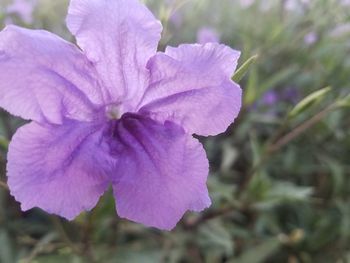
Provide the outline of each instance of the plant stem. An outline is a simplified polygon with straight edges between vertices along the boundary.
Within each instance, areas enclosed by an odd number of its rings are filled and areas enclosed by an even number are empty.
[[[7,138],[11,138],[12,134],[13,134],[11,125],[9,121],[9,117],[5,112],[1,112],[0,114],[5,130],[6,136]]]
[[[190,222],[186,222],[184,223],[184,227],[187,229],[193,229],[197,227],[203,223],[209,220],[222,216],[229,214],[236,209],[240,209],[237,206],[231,205],[213,211],[209,211],[208,213],[203,215],[195,220]]]
[[[334,110],[334,106],[336,105],[332,104],[314,116],[297,127],[290,132],[279,139],[273,144],[269,146],[268,151],[269,153],[273,153],[277,151],[286,145],[300,135],[313,126],[319,122],[331,112]]]
[[[1,187],[8,191],[9,189],[8,185],[4,182],[0,181],[0,187]]]
[[[285,120],[282,125],[280,129],[278,129],[277,133],[270,139],[265,147],[265,149],[262,154],[262,157],[256,165],[252,169],[248,174],[246,179],[241,186],[239,191],[238,196],[246,189],[250,182],[256,174],[260,167],[264,165],[270,158],[273,154],[277,152],[293,140],[302,134],[307,130],[319,122],[336,108],[336,103],[333,103],[309,119],[304,122],[282,137],[278,138],[281,134],[285,128],[288,122]]]
[[[78,255],[82,255],[82,251],[77,247],[69,237],[64,228],[60,220],[55,216],[51,216],[51,220],[53,223],[57,231],[61,237],[64,242],[66,243],[66,245],[72,249],[72,251]]]

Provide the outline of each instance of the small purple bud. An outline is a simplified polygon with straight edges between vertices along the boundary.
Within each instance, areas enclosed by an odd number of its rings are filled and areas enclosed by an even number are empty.
[[[8,15],[9,14],[15,14],[19,16],[24,22],[29,24],[32,23],[33,19],[33,18],[32,14],[36,4],[36,1],[32,0],[14,0],[14,2],[10,5],[8,6],[6,11]]]
[[[218,33],[212,28],[204,27],[200,29],[197,34],[197,42],[201,44],[212,43],[218,43],[220,40]]]
[[[318,39],[318,37],[316,33],[312,31],[313,32],[311,32],[306,35],[305,35],[304,39],[304,43],[309,46],[313,45]]]
[[[278,101],[278,97],[279,97],[277,93],[278,92],[273,91],[269,91],[265,93],[262,98],[261,101],[264,105],[268,105],[269,106],[273,105]]]

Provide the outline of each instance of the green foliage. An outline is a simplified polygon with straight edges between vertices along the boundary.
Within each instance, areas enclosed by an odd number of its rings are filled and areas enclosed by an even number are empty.
[[[231,263],[259,263],[265,260],[273,253],[277,251],[280,246],[280,241],[276,238],[270,238],[272,239],[267,239],[263,241],[264,242],[256,246],[251,250],[253,251],[248,251],[246,252],[238,258],[232,260],[228,262]]]
[[[255,55],[251,57],[246,61],[245,61],[241,67],[237,70],[232,78],[233,81],[237,82],[237,83],[241,81],[242,79],[247,73],[253,64],[255,64],[258,58],[258,55]]]
[[[197,30],[203,26],[213,27],[220,34],[222,42],[242,51],[241,64],[233,78],[240,83],[244,95],[243,108],[240,116],[225,134],[212,138],[201,138],[207,151],[211,166],[208,185],[213,204],[208,210],[202,213],[187,213],[173,232],[162,232],[120,219],[115,214],[115,203],[111,192],[107,193],[92,212],[81,214],[73,223],[58,219],[36,209],[23,213],[4,185],[0,183],[0,263],[27,262],[39,263],[122,262],[165,262],[174,263],[181,262],[236,263],[313,262],[322,263],[350,261],[350,97],[349,93],[350,59],[350,30],[345,31],[350,22],[350,6],[344,6],[338,0],[297,1],[293,10],[284,6],[287,1],[273,0],[269,1],[257,0],[249,7],[241,7],[239,1],[225,0],[177,0],[172,1],[144,0],[163,21],[165,27],[160,48],[185,42],[194,42]],[[58,34],[69,40],[74,40],[64,25],[64,20],[68,1],[39,0],[34,12],[34,19],[32,25],[27,25],[16,16],[11,14],[13,21],[20,25],[34,28],[45,28]],[[0,118],[0,182],[6,182],[6,158],[8,142],[15,131],[23,122],[1,111]],[[3,12],[11,0],[0,1],[0,23],[10,16]]]
[[[296,105],[289,113],[289,117],[292,118],[302,113],[314,104],[318,103],[323,99],[325,95],[331,91],[331,87],[327,87],[320,90],[316,91],[311,94],[307,96]]]

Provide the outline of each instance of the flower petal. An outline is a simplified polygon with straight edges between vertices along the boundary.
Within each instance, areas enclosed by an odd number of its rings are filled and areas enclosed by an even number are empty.
[[[95,106],[93,103],[98,103],[101,99],[93,77],[93,69],[90,63],[77,48],[57,36],[45,31],[37,30],[30,30],[13,26],[9,26],[0,33],[0,106],[4,108],[14,115],[40,122],[48,122],[58,124],[62,123],[65,118],[80,120],[89,120],[92,118]]]
[[[237,116],[241,106],[241,89],[237,84],[231,81],[231,77],[237,65],[237,61],[239,57],[239,53],[226,46],[213,43],[209,43],[205,45],[182,45],[178,48],[168,48],[165,53],[160,53],[151,58],[148,64],[151,74],[151,83],[146,92],[140,107],[140,112],[144,114],[148,114],[153,118],[160,121],[170,120],[184,127],[188,133],[195,133],[199,135],[214,135],[224,132]]]
[[[62,216],[71,220],[84,210],[89,210],[93,208],[108,186],[106,175],[110,166],[110,158],[107,152],[107,145],[103,143],[103,133],[100,127],[92,124],[75,122],[70,121],[61,126],[41,125],[33,122],[24,126],[17,131],[10,144],[8,156],[8,184],[12,194],[21,204],[22,210],[28,210],[34,207],[38,207],[48,212]]]
[[[122,175],[113,184],[116,200],[117,211],[119,216],[150,226],[168,230],[173,228],[187,210],[201,211],[211,204],[206,185],[206,181],[208,173],[208,161],[204,150],[200,143],[189,135],[185,134],[182,128],[170,122],[160,124],[150,119],[134,115],[126,114],[117,125],[115,134],[120,145],[118,151],[120,158],[118,165],[118,172]]]
[[[149,58],[155,54],[162,29],[160,22],[156,20],[149,10],[137,0],[71,0],[67,20],[68,29],[76,36],[78,44],[85,52],[88,57],[95,65],[103,81],[109,95],[108,102],[120,102],[123,98],[123,103],[127,110],[131,110],[135,103],[139,102],[140,97],[143,93],[143,89],[147,87],[148,73],[146,69],[146,64]]]

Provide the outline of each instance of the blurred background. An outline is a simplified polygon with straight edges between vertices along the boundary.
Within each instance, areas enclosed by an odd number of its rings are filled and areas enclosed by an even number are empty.
[[[203,213],[187,213],[173,232],[163,232],[120,219],[116,216],[111,192],[106,193],[92,212],[82,214],[71,223],[36,209],[23,213],[6,188],[6,175],[5,171],[7,144],[14,132],[23,122],[4,112],[0,113],[0,263],[25,262],[49,263],[60,262],[110,262],[143,263],[172,262],[245,263],[278,262],[296,263],[301,262],[333,263],[350,262],[350,34],[350,1],[346,0],[165,0],[146,0],[147,4],[164,25],[164,32],[159,49],[163,50],[167,44],[175,46],[181,43],[221,42],[242,51],[240,66],[251,57],[248,73],[239,81],[244,91],[244,104],[239,118],[223,135],[200,139],[204,144],[212,167],[208,183],[213,205]],[[57,34],[70,41],[74,41],[64,24],[68,0],[0,0],[0,25],[15,24],[30,28],[44,28]]]

